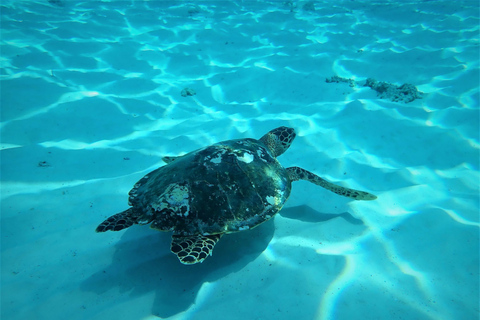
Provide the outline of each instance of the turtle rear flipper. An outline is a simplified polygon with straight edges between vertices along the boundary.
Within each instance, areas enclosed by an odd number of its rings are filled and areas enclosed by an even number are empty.
[[[201,262],[206,259],[210,255],[212,255],[212,252],[215,245],[219,240],[223,234],[209,235],[202,235],[198,235],[188,236],[172,236],[171,251],[173,253],[176,255],[182,264],[195,264]]]
[[[314,174],[304,169],[297,167],[290,167],[286,169],[291,181],[305,180],[320,186],[330,191],[340,195],[358,200],[374,200],[378,197],[367,192],[347,188],[333,184]]]
[[[96,232],[103,232],[111,230],[112,231],[118,231],[129,227],[136,223],[137,216],[133,214],[132,208],[128,209],[110,217],[104,221],[96,228]]]

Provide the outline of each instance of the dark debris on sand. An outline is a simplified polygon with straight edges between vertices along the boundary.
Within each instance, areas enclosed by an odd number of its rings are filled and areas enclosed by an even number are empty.
[[[408,103],[418,99],[422,99],[423,92],[418,91],[418,90],[414,85],[406,83],[400,86],[386,82],[376,80],[372,78],[368,78],[363,86],[369,87],[377,92],[377,97],[384,99],[389,99],[394,102],[401,102]],[[356,83],[354,79],[343,78],[335,75],[329,78],[325,78],[327,83],[348,83],[350,87],[355,87]]]
[[[406,83],[400,86],[385,82],[380,82],[368,77],[364,86],[369,87],[377,92],[377,96],[382,99],[389,99],[394,102],[401,102],[408,103],[413,101],[416,99],[421,99],[423,94],[414,85]]]

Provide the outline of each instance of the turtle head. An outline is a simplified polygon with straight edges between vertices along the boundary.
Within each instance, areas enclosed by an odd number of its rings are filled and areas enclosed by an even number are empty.
[[[284,153],[290,146],[296,136],[295,129],[283,126],[277,128],[270,131],[259,140],[264,143],[266,147],[267,147],[274,157],[277,157]]]

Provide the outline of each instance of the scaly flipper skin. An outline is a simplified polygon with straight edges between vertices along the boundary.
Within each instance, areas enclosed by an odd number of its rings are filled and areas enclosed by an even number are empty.
[[[329,182],[318,176],[304,169],[297,167],[290,167],[286,169],[290,177],[291,181],[305,180],[320,186],[326,189],[339,195],[355,199],[356,200],[373,200],[377,199],[377,196],[366,192],[347,188],[339,186]]]
[[[208,256],[212,255],[212,252],[215,245],[219,240],[223,234],[209,235],[202,235],[198,234],[193,236],[172,236],[171,251],[172,253],[176,254],[181,263],[187,265],[199,263],[203,262]]]
[[[135,215],[131,214],[133,213],[132,207],[122,212],[114,215],[110,217],[104,221],[96,228],[96,232],[103,232],[111,230],[112,231],[118,231],[129,227],[136,223]]]

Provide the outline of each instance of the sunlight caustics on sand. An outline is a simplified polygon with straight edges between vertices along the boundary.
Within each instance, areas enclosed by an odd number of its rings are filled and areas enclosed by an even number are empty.
[[[479,168],[480,22],[478,1],[119,1],[7,0],[1,2],[2,35],[0,40],[1,138],[1,319],[89,319],[213,319],[315,319],[479,319]],[[127,208],[128,191],[142,176],[164,164],[161,157],[180,155],[227,139],[258,138],[278,125],[294,127],[298,135],[291,148],[278,159],[285,167],[301,166],[336,184],[377,194],[375,202],[352,201],[305,182],[294,182],[289,200],[275,218],[251,230],[224,236],[204,264],[183,267],[170,252],[170,235],[138,226],[118,233],[95,234],[95,227],[107,217]],[[409,83],[423,94],[412,101],[385,98],[386,87],[397,88]],[[378,92],[366,84],[370,78],[382,84]]]

